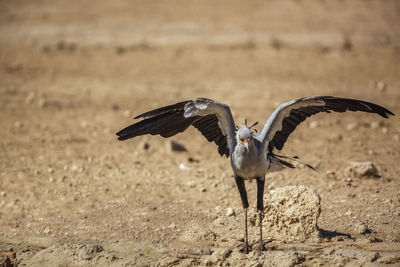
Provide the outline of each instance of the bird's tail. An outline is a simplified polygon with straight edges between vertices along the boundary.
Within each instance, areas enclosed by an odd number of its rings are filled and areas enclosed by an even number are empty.
[[[298,156],[288,157],[288,156],[273,154],[271,155],[276,158],[280,164],[284,165],[284,166],[292,168],[294,168],[296,167],[292,164],[286,161],[285,161],[281,159],[286,159],[294,161],[299,163],[315,171],[317,170],[311,165],[302,161],[300,161]]]

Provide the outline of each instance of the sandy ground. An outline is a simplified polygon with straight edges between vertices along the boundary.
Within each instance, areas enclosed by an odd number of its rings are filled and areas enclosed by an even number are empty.
[[[398,1],[230,1],[4,1],[0,2],[0,194],[0,251],[14,250],[17,254],[12,264],[22,266],[145,266],[200,265],[239,266],[371,266],[400,263],[400,120],[400,6]],[[244,254],[238,252],[243,236],[241,204],[228,159],[219,157],[215,145],[208,142],[193,128],[173,138],[188,149],[185,153],[172,151],[170,140],[150,135],[119,143],[113,134],[133,121],[133,116],[156,107],[198,97],[208,97],[230,105],[238,124],[243,124],[246,115],[250,122],[264,122],[278,104],[301,96],[330,95],[363,99],[385,106],[397,115],[386,120],[375,115],[360,113],[316,115],[301,125],[289,139],[281,154],[296,155],[317,168],[316,172],[300,166],[267,176],[266,192],[285,186],[307,185],[321,196],[321,214],[318,221],[321,237],[304,242],[287,241],[278,233],[272,234],[265,227],[268,252]],[[352,177],[345,171],[350,162],[372,162],[379,170],[380,178]],[[256,183],[247,184],[250,206],[255,207]],[[253,245],[257,240],[257,225],[250,227],[250,240]],[[228,208],[234,209],[234,216],[225,215]]]

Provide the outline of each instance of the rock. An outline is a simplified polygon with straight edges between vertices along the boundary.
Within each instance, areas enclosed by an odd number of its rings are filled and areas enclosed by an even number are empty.
[[[46,99],[44,98],[40,98],[38,102],[38,106],[39,108],[43,108],[46,107],[47,103],[48,104]]]
[[[188,181],[187,184],[190,188],[195,188],[197,185],[198,184],[194,181]]]
[[[384,81],[377,81],[375,85],[376,86],[374,87],[380,91],[384,91],[386,89],[387,85]]]
[[[180,163],[178,166],[180,170],[188,170],[189,169],[184,163]]]
[[[346,128],[346,129],[350,131],[353,130],[357,129],[358,128],[358,124],[356,123],[351,123],[347,125]]]
[[[80,167],[74,164],[71,166],[71,171],[78,171],[79,168]]]
[[[123,112],[123,116],[129,118],[132,116],[132,112],[130,110],[126,110]]]
[[[188,226],[179,238],[182,241],[206,241],[204,240],[214,241],[216,240],[218,235],[214,232],[204,226],[200,225],[193,224]]]
[[[378,252],[375,252],[371,253],[365,256],[364,261],[367,262],[373,262],[377,260],[379,258],[380,254]]]
[[[370,127],[373,129],[375,129],[379,127],[383,127],[384,125],[383,121],[375,121],[370,123]]]
[[[187,150],[184,145],[181,144],[173,140],[171,140],[170,143],[170,147],[172,151],[179,152],[183,152],[187,151]]]
[[[78,254],[81,259],[84,260],[91,260],[94,256],[96,254],[103,251],[104,250],[102,246],[98,245],[94,244],[96,245],[83,245],[80,249]]]
[[[263,253],[264,257],[264,261],[262,266],[292,267],[298,264],[299,264],[305,260],[304,256],[296,252],[284,251],[268,251],[265,253]]]
[[[245,267],[261,267],[263,266],[263,262],[258,260],[254,260],[256,261],[252,261],[245,265]]]
[[[229,257],[232,251],[228,249],[224,248],[219,248],[221,249],[217,249],[211,254],[214,256],[219,260],[223,260],[222,261]]]
[[[36,96],[35,92],[30,92],[27,96],[25,101],[26,101],[27,104],[31,104],[34,100]]]
[[[24,126],[23,123],[22,123],[19,121],[15,121],[14,123],[14,127],[17,128],[22,128]]]
[[[357,222],[359,223],[356,223],[354,227],[354,231],[358,234],[364,234],[370,232],[370,231],[367,226],[363,223],[361,222]]]
[[[400,263],[400,256],[384,256],[376,260],[377,263],[390,264]]]
[[[380,177],[380,175],[378,171],[372,162],[352,162],[345,168],[345,172],[349,175],[361,178],[364,177]]]
[[[319,127],[319,122],[317,121],[312,121],[311,123],[310,121],[309,127],[311,128],[315,128]]]
[[[236,249],[235,250],[234,249],[230,255],[230,256],[229,260],[233,262],[237,262],[241,260],[246,259],[246,255],[242,253],[237,249]],[[242,242],[239,243],[242,244]]]
[[[213,263],[210,259],[206,258],[204,261],[204,266],[212,266],[213,264]]]
[[[319,237],[319,232],[317,224],[321,209],[320,200],[320,196],[313,190],[306,186],[286,186],[288,187],[277,188],[273,194],[264,194],[264,200],[265,206],[263,224],[266,232],[275,238],[279,240],[290,242],[296,241],[317,240]]]
[[[235,214],[235,213],[234,209],[229,207],[229,208],[226,209],[226,216],[231,217],[229,216],[234,216]]]
[[[179,258],[173,257],[168,257],[161,259],[157,265],[157,266],[162,267],[166,267],[173,266],[179,263]]]

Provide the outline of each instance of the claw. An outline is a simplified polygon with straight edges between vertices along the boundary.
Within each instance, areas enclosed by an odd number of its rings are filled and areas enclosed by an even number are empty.
[[[241,253],[248,254],[250,249],[249,245],[245,243],[243,246],[244,247],[239,250]]]

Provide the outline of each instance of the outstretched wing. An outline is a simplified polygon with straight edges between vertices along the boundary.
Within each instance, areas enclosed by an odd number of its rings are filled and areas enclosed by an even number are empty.
[[[163,137],[170,137],[184,131],[192,125],[200,131],[207,139],[210,142],[214,141],[218,146],[218,151],[221,156],[225,155],[228,157],[234,146],[234,138],[235,124],[230,109],[228,105],[204,98],[197,98],[197,99],[186,101],[163,107],[147,112],[135,117],[135,119],[142,118],[144,119],[125,128],[117,133],[119,140],[124,140],[138,136],[147,134],[156,135],[160,135]]]
[[[308,97],[302,98],[281,104],[271,115],[266,122],[262,131],[257,134],[257,138],[263,142],[265,150],[268,149],[271,151],[276,147],[280,151],[283,147],[289,136],[301,122],[312,115],[322,112],[330,113],[332,111],[337,112],[356,111],[360,111],[372,113],[376,113],[385,118],[388,118],[388,115],[394,115],[392,112],[381,106],[371,103],[359,100],[343,98],[339,98],[330,96],[319,96],[315,97]]]

